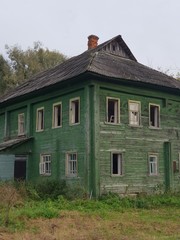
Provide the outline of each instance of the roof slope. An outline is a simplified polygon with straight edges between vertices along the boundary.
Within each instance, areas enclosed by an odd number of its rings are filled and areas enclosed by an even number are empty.
[[[0,103],[4,103],[15,98],[43,89],[56,84],[63,81],[76,77],[86,72],[93,73],[106,77],[110,77],[115,79],[118,81],[122,79],[126,79],[135,82],[139,82],[151,84],[158,86],[174,89],[180,90],[180,82],[173,78],[162,73],[152,69],[137,62],[137,61],[128,47],[121,37],[120,35],[104,43],[93,49],[88,50],[81,54],[77,56],[73,57],[66,61],[55,67],[45,71],[35,76],[21,85],[16,88],[11,92],[0,98]]]

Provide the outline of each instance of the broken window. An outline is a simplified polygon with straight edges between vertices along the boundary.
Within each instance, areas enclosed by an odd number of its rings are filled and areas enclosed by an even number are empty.
[[[150,104],[149,107],[149,124],[152,128],[153,127],[159,128],[160,126],[160,107],[161,106],[157,105]]]
[[[18,113],[18,135],[24,135],[25,133],[25,120],[24,113],[20,113],[19,115]]]
[[[115,98],[111,98],[107,97],[107,122],[110,123],[114,123],[116,124],[120,122],[120,100]]]
[[[70,102],[70,124],[78,124],[80,121],[80,99],[78,98],[74,98],[76,99],[71,99]]]
[[[122,173],[122,153],[112,153],[111,156],[111,174],[114,175],[122,175],[123,171]]]
[[[129,102],[129,123],[130,125],[139,126],[140,124],[140,102],[130,101]]]
[[[41,154],[40,158],[39,171],[40,175],[49,175],[47,176],[51,175],[51,155],[47,154]]]

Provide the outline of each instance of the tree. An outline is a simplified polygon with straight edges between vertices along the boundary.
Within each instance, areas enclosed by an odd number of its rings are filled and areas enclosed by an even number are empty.
[[[42,71],[50,68],[53,67],[58,64],[64,62],[67,58],[66,56],[62,54],[57,51],[51,51],[47,48],[44,48],[40,42],[35,42],[33,48],[28,48],[27,50],[23,51],[20,46],[15,45],[15,46],[10,47],[7,45],[5,46],[7,55],[7,60],[5,60],[1,55],[0,62],[0,94],[4,92],[6,90],[10,88],[13,88],[31,77],[36,74]]]
[[[6,61],[2,55],[0,55],[0,95],[5,91],[7,82],[9,77],[10,77],[10,66],[9,66],[7,61]]]

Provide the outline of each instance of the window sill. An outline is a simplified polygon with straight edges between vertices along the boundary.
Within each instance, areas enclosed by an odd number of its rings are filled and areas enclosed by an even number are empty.
[[[124,174],[120,175],[121,174],[111,174],[112,179],[113,178],[120,177],[124,177]]]
[[[143,125],[136,125],[128,124],[129,127],[138,128],[143,128]]]
[[[45,130],[43,129],[41,130],[36,130],[36,132],[43,132]]]
[[[162,128],[158,127],[149,126],[149,129],[154,130],[162,130]]]
[[[61,126],[63,125],[59,126],[52,127],[52,129],[58,129],[63,127]]]
[[[73,126],[80,125],[80,122],[76,123],[71,123],[68,125]]]
[[[117,122],[119,123],[109,122],[105,121],[104,124],[109,125],[113,125],[118,126],[116,125],[121,125],[121,123]]]

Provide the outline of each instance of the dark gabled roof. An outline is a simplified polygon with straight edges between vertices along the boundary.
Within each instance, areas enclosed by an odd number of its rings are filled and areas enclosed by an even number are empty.
[[[180,82],[173,78],[162,73],[152,69],[137,62],[136,58],[135,58],[130,50],[120,35],[115,37],[108,41],[101,44],[95,48],[88,50],[81,54],[77,56],[73,57],[61,64],[51,69],[45,71],[35,76],[4,96],[0,98],[0,104],[7,102],[14,99],[40,90],[51,86],[64,81],[78,76],[86,72],[97,74],[103,77],[113,78],[118,81],[124,80],[128,80],[134,82],[139,82],[156,86],[172,89],[180,90]]]
[[[0,144],[0,151],[3,151],[9,148],[16,147],[30,140],[31,138],[32,140],[32,137],[26,138],[28,137],[21,137],[23,138],[18,138],[12,139],[5,141],[4,142]]]

